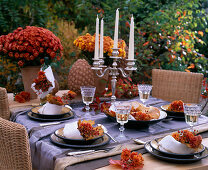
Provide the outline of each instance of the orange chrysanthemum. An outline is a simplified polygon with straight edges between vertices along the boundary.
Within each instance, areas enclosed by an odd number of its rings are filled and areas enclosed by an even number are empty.
[[[176,140],[182,143],[187,145],[187,146],[191,148],[196,149],[200,146],[202,141],[202,137],[200,135],[196,136],[196,134],[191,132],[188,130],[182,130],[184,131],[180,131],[172,133],[172,137]]]
[[[179,112],[183,112],[184,111],[183,106],[183,101],[179,100],[180,101],[173,101],[169,106],[167,110],[170,111]]]
[[[144,164],[144,158],[143,158],[141,153],[138,154],[137,152],[131,152],[131,150],[130,150],[126,148],[127,149],[123,149],[121,155],[121,160],[114,160],[110,159],[109,162],[112,165],[120,166],[122,169],[127,170],[131,170],[136,169],[143,168]]]
[[[126,148],[125,150],[124,148],[121,154],[121,160],[124,161],[128,161],[131,157],[131,150],[130,150]]]
[[[93,139],[97,137],[101,136],[105,133],[104,132],[101,126],[98,126],[94,127],[92,126],[96,123],[94,121],[90,120],[82,120],[84,121],[79,120],[78,123],[78,130],[79,130],[81,135],[82,135],[84,139],[88,140]]]
[[[39,71],[38,73],[38,77],[32,81],[35,83],[35,89],[38,90],[42,90],[44,92],[48,91],[49,88],[52,87],[52,84],[47,78],[44,71]]]
[[[68,92],[63,94],[62,99],[65,100],[71,100],[75,98],[77,94],[73,91],[69,90]]]
[[[30,93],[28,92],[23,91],[21,92],[20,93],[15,95],[15,99],[14,100],[20,103],[25,103],[26,101],[30,101]]]
[[[47,101],[52,104],[55,104],[60,106],[66,104],[62,101],[61,97],[57,96],[54,96],[50,94],[48,95],[47,96]]]
[[[25,65],[41,65],[41,59],[44,59],[44,57],[48,57],[50,60],[54,60],[56,58],[58,61],[58,57],[62,56],[63,46],[62,46],[59,38],[55,36],[52,32],[47,29],[39,27],[33,26],[26,26],[25,30],[21,27],[20,27],[15,30],[7,35],[4,35],[0,36],[0,54],[7,54],[9,59],[18,63],[19,66],[21,67]]]

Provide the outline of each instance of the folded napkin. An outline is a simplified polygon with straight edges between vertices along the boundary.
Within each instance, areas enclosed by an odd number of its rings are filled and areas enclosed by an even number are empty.
[[[188,147],[184,144],[181,144],[183,143],[177,141],[170,135],[169,135],[165,137],[158,143],[159,145],[160,150],[167,152],[175,153],[180,154],[188,154],[193,153],[196,151],[193,149]]]
[[[51,66],[48,67],[48,68],[44,70],[45,74],[46,78],[47,76],[48,81],[50,81],[52,85],[52,87],[49,87],[48,91],[43,92],[40,88],[40,90],[36,90],[35,87],[35,83],[32,84],[31,87],[36,94],[41,98],[43,99],[45,97],[55,88],[55,80]],[[42,67],[41,70],[42,72]]]
[[[194,126],[194,128],[198,133],[202,133],[208,131],[208,127],[206,122],[205,124],[197,125],[199,126]]]
[[[47,102],[47,103],[42,106],[38,111],[40,114],[51,115],[60,114],[62,110],[62,106],[63,108],[62,104],[60,107],[60,105],[52,104]]]
[[[66,124],[65,125],[63,132],[64,136],[68,138],[77,139],[83,139],[83,138],[80,134],[79,129],[78,131],[78,126],[77,121],[74,122]]]
[[[115,147],[115,148],[110,151],[106,153],[104,152],[100,152],[92,154],[82,156],[78,157],[70,156],[65,157],[56,159],[55,163],[55,167],[54,170],[64,170],[65,168],[66,167],[74,164],[91,160],[100,159],[98,158],[103,158],[116,155],[121,154],[122,150],[125,148],[131,149],[132,150],[136,150],[140,149],[144,147],[143,145],[138,145],[133,143],[129,143],[127,144],[120,144]]]

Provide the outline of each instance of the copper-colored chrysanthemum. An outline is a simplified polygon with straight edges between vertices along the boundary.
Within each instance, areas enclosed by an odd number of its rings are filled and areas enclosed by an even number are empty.
[[[84,121],[79,120],[78,123],[78,129],[80,133],[83,137],[84,139],[89,140],[103,135],[104,133],[104,132],[101,126],[99,126],[93,127],[94,123],[95,125],[94,121],[90,120],[86,121],[88,120],[82,120]]]
[[[4,35],[0,36],[0,53],[7,54],[9,59],[16,61],[20,67],[21,67],[30,62],[35,60],[37,62],[36,65],[40,65],[42,60],[46,57],[47,57],[51,60],[55,59],[60,60],[60,56],[62,56],[63,46],[62,46],[59,38],[55,36],[52,32],[47,29],[39,27],[33,26],[26,26],[25,30],[21,27],[20,27],[15,30],[7,35]],[[34,64],[36,62],[33,62],[33,66]]]
[[[187,130],[183,130],[181,131],[180,131],[172,133],[172,137],[176,140],[182,143],[187,145],[188,147],[196,149],[200,146],[202,141],[202,137],[200,135],[196,136],[195,133],[191,132]]]

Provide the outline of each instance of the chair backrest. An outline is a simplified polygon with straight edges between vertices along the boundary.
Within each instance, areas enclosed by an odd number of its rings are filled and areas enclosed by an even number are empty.
[[[7,92],[5,88],[0,87],[0,117],[5,119],[9,120],[10,116],[10,112],[9,108],[8,97]]]
[[[27,132],[24,126],[4,119],[0,118],[0,170],[32,170],[31,156],[30,151],[29,142]]]
[[[152,71],[152,86],[153,84],[152,92],[152,96],[158,98],[171,102],[175,100],[182,100],[183,102],[190,103],[199,103],[200,96],[202,84],[203,76],[203,74],[199,73],[195,73],[176,71],[155,69],[154,69]]]

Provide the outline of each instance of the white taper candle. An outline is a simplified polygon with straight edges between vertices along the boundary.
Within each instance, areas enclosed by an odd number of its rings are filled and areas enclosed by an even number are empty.
[[[99,54],[99,19],[97,14],[96,23],[96,28],[95,43],[94,58],[95,59],[99,59],[98,52]]]
[[[117,48],[118,46],[118,32],[119,18],[119,9],[117,9],[116,12],[115,27],[114,36],[114,44],[113,48]]]
[[[130,31],[129,42],[129,46],[128,59],[134,59],[134,21],[133,14],[131,18]]]
[[[100,36],[100,58],[103,58],[103,41],[104,27],[104,22],[102,18],[101,23]]]

